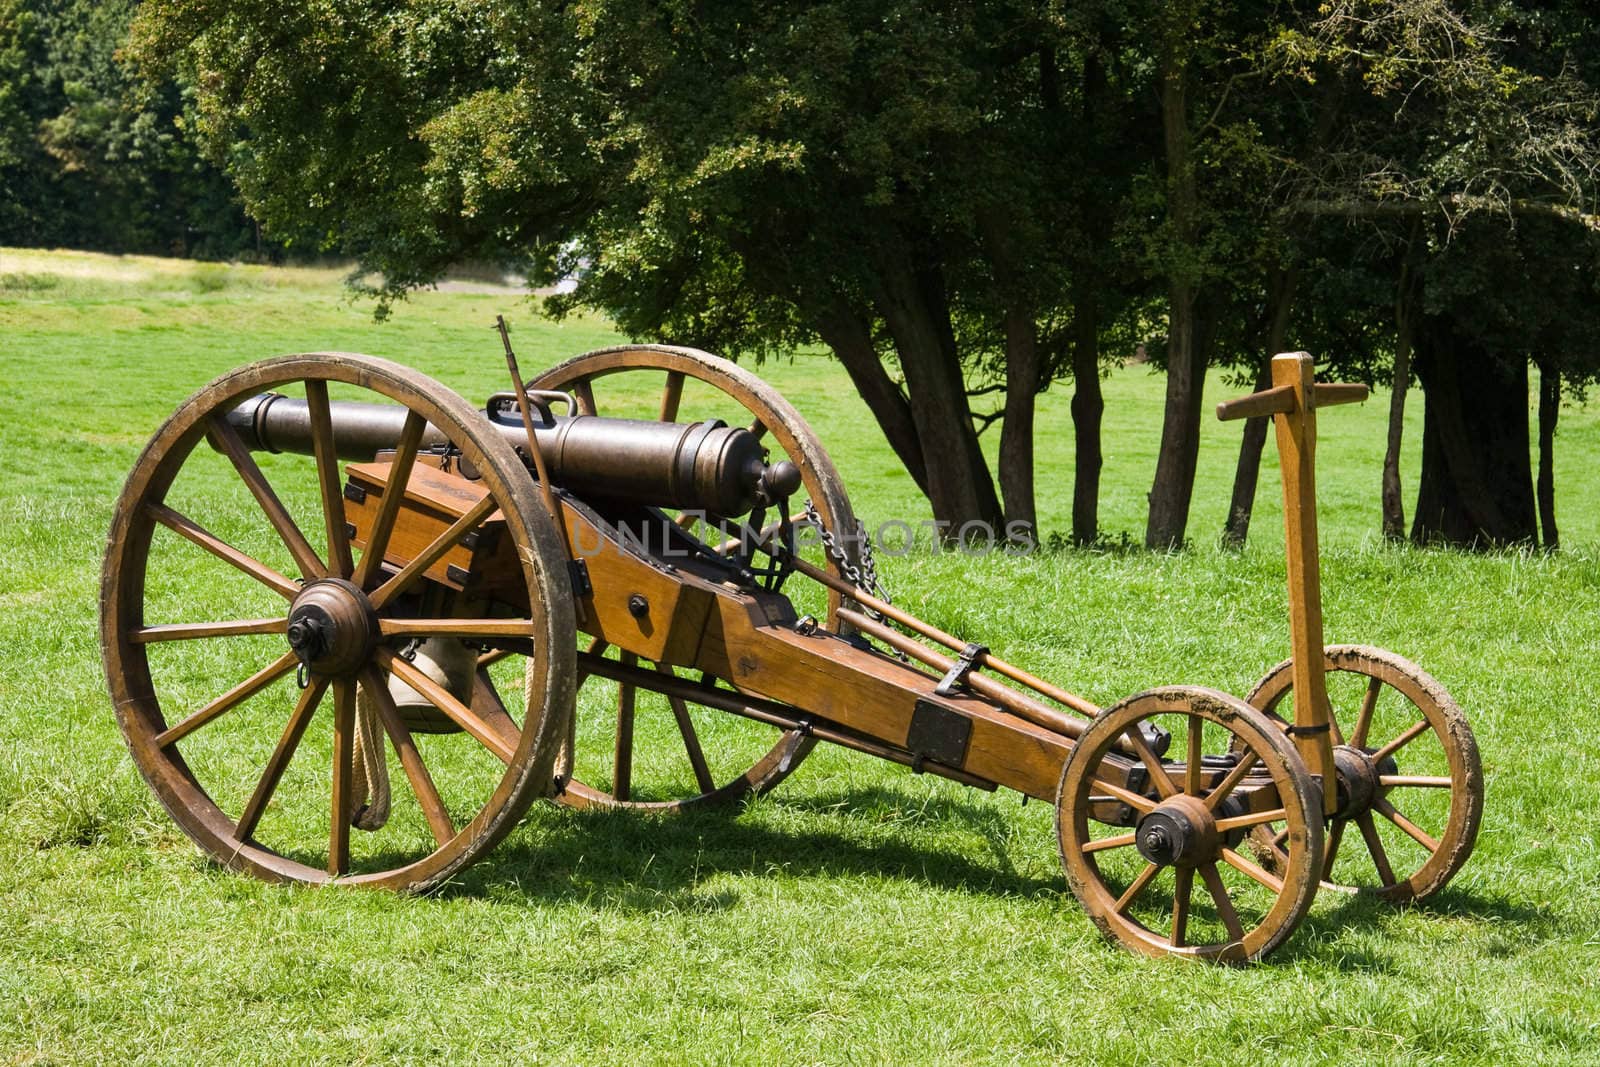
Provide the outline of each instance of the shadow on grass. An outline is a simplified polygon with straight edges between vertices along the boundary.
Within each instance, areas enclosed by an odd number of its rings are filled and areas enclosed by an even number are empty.
[[[1313,909],[1287,943],[1271,956],[1274,963],[1326,958],[1329,942],[1348,930],[1377,932],[1393,917],[1410,914],[1436,920],[1462,920],[1488,928],[1489,935],[1481,947],[1486,956],[1517,956],[1563,936],[1558,917],[1537,908],[1502,898],[1487,897],[1462,888],[1447,887],[1423,903],[1396,906],[1368,894],[1321,890]],[[1376,944],[1354,944],[1346,940],[1338,946],[1338,965],[1340,970],[1385,973],[1398,969],[1395,955]]]
[[[981,895],[1039,896],[1066,892],[1060,876],[1034,877],[1018,871],[1008,855],[1009,821],[993,808],[955,798],[917,797],[890,789],[872,788],[764,803],[757,814],[733,809],[662,816],[622,811],[536,811],[517,833],[454,880],[443,892],[483,895],[508,882],[532,899],[556,902],[597,899],[628,909],[705,908],[711,895],[699,887],[709,876],[781,873],[794,877],[908,879],[946,890]],[[893,812],[901,824],[963,829],[981,836],[998,862],[981,862],[963,854],[910,840],[913,834],[889,831],[869,844],[854,837],[866,828],[878,834],[877,824],[862,825],[861,812]],[[802,829],[770,825],[773,819],[820,821],[841,810],[858,817],[835,828]],[[736,891],[722,888],[723,906],[734,904]]]
[[[738,906],[741,892],[736,885],[706,883],[718,875],[902,881],[973,896],[1072,899],[1057,866],[1045,877],[1019,871],[1012,861],[1016,838],[1018,821],[996,806],[958,796],[925,796],[881,786],[757,801],[753,810],[725,809],[662,815],[625,811],[577,811],[538,805],[511,837],[436,893],[439,897],[467,897],[507,902],[598,905],[636,913],[723,911]],[[1383,937],[1353,938],[1348,934],[1381,934],[1390,920],[1405,913],[1441,920],[1461,920],[1484,928],[1480,951],[1489,956],[1516,956],[1563,936],[1556,915],[1515,901],[1450,886],[1425,903],[1400,908],[1371,896],[1324,890],[1296,933],[1271,957],[1272,963],[1317,962],[1350,972],[1384,974],[1403,968],[1402,955],[1387,948]],[[927,842],[927,829],[943,836],[964,833],[981,838],[991,855],[986,859]],[[410,857],[368,856],[377,866],[398,865]]]

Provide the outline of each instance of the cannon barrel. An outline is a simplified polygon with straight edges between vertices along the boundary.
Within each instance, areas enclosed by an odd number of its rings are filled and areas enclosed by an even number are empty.
[[[553,483],[584,497],[597,497],[655,506],[700,510],[727,517],[742,516],[769,497],[793,492],[798,472],[786,462],[768,467],[760,440],[746,428],[729,427],[716,420],[693,423],[656,422],[585,415],[554,416],[547,413],[535,426],[535,436]],[[269,392],[249,398],[228,414],[227,419],[250,450],[310,454],[315,450],[307,402]],[[333,400],[330,410],[335,450],[342,461],[365,461],[397,445],[407,413],[402,406]],[[496,396],[484,416],[517,448],[526,449],[526,434],[514,403]],[[423,432],[422,450],[446,446],[444,435],[430,424]]]

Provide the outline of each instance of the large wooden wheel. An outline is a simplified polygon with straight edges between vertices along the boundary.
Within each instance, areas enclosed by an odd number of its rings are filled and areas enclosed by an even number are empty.
[[[775,787],[810,753],[815,739],[793,731],[782,731],[650,691],[650,687],[582,677],[573,739],[563,754],[561,803],[581,807],[622,807],[666,811],[728,803]],[[856,531],[856,521],[840,477],[814,432],[795,408],[759,378],[731,362],[695,349],[661,346],[621,346],[583,354],[539,375],[529,387],[573,393],[583,413],[679,421],[719,418],[729,425],[745,425],[770,445],[772,462],[786,457],[800,469],[803,487],[790,505],[797,512],[809,498],[829,532]],[[830,592],[812,607],[824,627],[838,629],[839,594]],[[854,540],[840,542],[852,564],[858,556]],[[633,663],[631,658],[590,644],[589,649]],[[843,569],[831,558],[824,564],[837,575]],[[693,515],[680,515],[681,525],[693,526]],[[708,543],[715,544],[720,534],[703,533]]]
[[[561,542],[522,463],[482,415],[431,379],[393,362],[338,352],[265,360],[225,375],[189,398],[151,439],[131,473],[116,508],[103,571],[101,633],[105,665],[117,717],[137,766],[179,826],[214,860],[270,880],[351,883],[417,891],[437,885],[495,844],[551,784],[552,766],[572,709],[575,630]],[[363,553],[351,545],[329,411],[329,392],[342,399],[392,402],[407,410],[390,480],[407,482],[427,426],[435,427],[481,475],[484,500],[414,555],[431,562],[396,570],[382,567],[402,493],[383,494]],[[503,717],[472,709],[396,653],[396,646],[431,634],[482,640],[511,637],[528,642],[526,699]],[[424,569],[488,521],[504,524],[496,534],[514,541],[528,607],[512,614],[461,599],[420,578]],[[358,788],[353,759],[359,690],[371,701],[410,789],[398,789],[389,824],[378,832],[350,834]],[[270,390],[307,401],[316,456],[253,454],[224,417],[246,398]],[[413,737],[385,684],[393,671],[462,730],[446,737]]]
[[[1325,655],[1339,793],[1339,810],[1330,823],[1322,877],[1330,887],[1367,892],[1394,903],[1424,900],[1444,886],[1469,858],[1481,822],[1484,784],[1478,749],[1464,714],[1440,684],[1415,664],[1387,650],[1360,646],[1328,646]],[[1292,661],[1274,667],[1247,697],[1249,703],[1273,715],[1282,729],[1293,717]],[[1261,829],[1251,840],[1266,867],[1282,865],[1289,843]]]
[[[1289,740],[1265,714],[1228,695],[1209,689],[1182,687],[1143,692],[1106,710],[1091,723],[1066,760],[1057,799],[1057,835],[1069,885],[1099,928],[1111,939],[1147,956],[1180,955],[1233,964],[1258,959],[1283,943],[1306,913],[1317,889],[1322,851],[1320,792]],[[1283,830],[1290,845],[1281,869],[1269,872],[1236,849],[1248,832],[1262,826]],[[1130,744],[1139,755],[1126,788],[1117,784],[1122,758],[1112,750]],[[1169,763],[1150,748],[1151,726],[1170,735]]]

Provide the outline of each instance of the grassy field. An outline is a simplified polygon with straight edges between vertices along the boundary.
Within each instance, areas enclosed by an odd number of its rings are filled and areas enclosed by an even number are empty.
[[[1139,959],[1103,943],[1063,883],[1048,805],[980,793],[845,752],[820,750],[778,791],[733,813],[671,817],[577,814],[540,804],[508,841],[446,891],[421,899],[272,887],[209,866],[167,817],[127,758],[105,692],[97,644],[98,570],[113,501],[144,440],[192,390],[230,367],[280,352],[336,349],[386,355],[422,369],[475,401],[503,386],[493,315],[509,314],[525,371],[616,340],[602,322],[541,323],[513,294],[466,290],[417,295],[382,326],[340,294],[338,271],[293,271],[0,250],[0,442],[10,466],[0,490],[0,643],[0,1063],[113,1062],[801,1062],[1410,1063],[1595,1062],[1600,1016],[1600,808],[1581,785],[1596,773],[1595,714],[1580,684],[1600,648],[1600,419],[1583,408],[1564,412],[1556,479],[1565,548],[1560,554],[1469,555],[1391,547],[1377,539],[1376,493],[1387,397],[1323,415],[1319,448],[1328,639],[1388,646],[1428,667],[1466,708],[1483,754],[1488,804],[1475,856],[1447,890],[1424,906],[1400,911],[1327,893],[1288,945],[1260,966],[1234,971]],[[1025,558],[920,552],[883,563],[899,603],[1102,704],[1160,683],[1191,682],[1243,694],[1286,650],[1276,468],[1263,478],[1249,550],[1229,555],[1212,547],[1225,510],[1239,427],[1207,426],[1187,553],[1049,551]],[[823,357],[804,355],[760,369],[818,427],[868,524],[927,514],[842,374]],[[1138,538],[1157,445],[1162,379],[1131,367],[1108,379],[1103,526]],[[1068,532],[1072,434],[1064,388],[1041,402],[1038,481],[1044,530]],[[177,665],[202,700],[236,676],[208,662]],[[199,570],[175,574],[174,611],[207,595]],[[1406,480],[1413,491],[1420,421],[1412,420]],[[1214,378],[1207,400],[1237,392]]]

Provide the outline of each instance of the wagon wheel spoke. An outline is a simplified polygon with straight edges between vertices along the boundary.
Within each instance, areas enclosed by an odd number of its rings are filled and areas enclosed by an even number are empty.
[[[631,795],[632,761],[636,690],[632,684],[622,682],[619,686],[617,711],[618,717],[614,748],[612,796],[619,801],[628,801]],[[621,664],[626,667],[635,667],[638,657],[626,652],[621,655]]]
[[[1096,777],[1093,784],[1094,791],[1110,796],[1143,814],[1147,814],[1155,809],[1156,803],[1149,798],[1108,781],[1102,778]]]
[[[305,382],[308,415],[313,438],[313,447],[318,473],[328,546],[328,565],[335,577],[347,577],[353,572],[353,562],[349,537],[345,522],[339,459],[335,446],[326,381],[310,379]]]
[[[568,389],[578,400],[580,412],[587,415],[597,415],[598,411],[592,389],[592,384],[589,378],[580,378],[569,384]]]
[[[1377,701],[1383,685],[1381,678],[1373,677],[1369,680],[1355,726],[1349,740],[1350,745],[1357,748],[1364,748],[1369,733]]]
[[[315,679],[300,695],[281,736],[268,761],[263,773],[240,815],[234,833],[235,840],[244,841],[252,836],[329,684],[326,679]]]
[[[1355,820],[1380,878],[1385,886],[1392,885],[1398,882],[1385,850],[1370,812],[1362,812]]]
[[[1282,892],[1283,886],[1282,880],[1269,873],[1255,863],[1230,848],[1223,848],[1221,853],[1223,858],[1228,864],[1264,886],[1275,894]]]
[[[408,410],[387,478],[388,490],[381,495],[378,511],[368,535],[368,543],[351,580],[356,585],[366,590],[381,573],[382,563],[395,523],[405,497],[403,488],[409,481],[427,421],[416,412]]]
[[[430,636],[464,638],[479,638],[502,637],[529,638],[535,625],[531,619],[501,618],[456,619],[452,618],[386,618],[379,621],[380,632],[387,637],[414,636]]]
[[[1409,727],[1406,731],[1372,754],[1371,759],[1374,764],[1380,763],[1387,757],[1392,755],[1430,729],[1430,723],[1425,719]]]
[[[585,655],[601,657],[609,647],[609,643],[600,638],[593,638],[585,651]],[[581,658],[577,666],[576,677],[579,686],[590,677],[592,671]]]
[[[520,741],[521,727],[505,705],[486,670],[478,669],[469,710],[476,715],[493,731],[514,748]]]
[[[679,371],[669,371],[666,376],[666,382],[661,401],[659,415],[659,422],[672,422],[676,420],[681,399],[685,379],[685,375]]]
[[[209,432],[229,460],[296,562],[307,581],[327,576],[327,569],[279,498],[236,431],[223,417],[213,416],[209,421]]]
[[[1134,845],[1136,841],[1136,833],[1130,832],[1128,833],[1084,842],[1081,847],[1082,852],[1087,853]]]
[[[472,708],[464,704],[422,671],[387,647],[381,645],[375,650],[380,664],[398,677],[479,742],[503,762],[511,764],[516,750],[516,738],[493,725]]]
[[[161,748],[167,747],[237,706],[293,670],[298,661],[293,651],[285,653],[276,660],[186,718],[156,736],[156,745]]]
[[[748,427],[749,432],[751,433],[759,440],[763,438],[767,432],[768,428],[761,418],[757,417],[751,423]]]
[[[1250,772],[1258,762],[1258,757],[1255,752],[1246,750],[1239,758],[1235,765],[1213,791],[1206,796],[1204,802],[1207,809],[1214,811]]]
[[[558,750],[553,772],[559,795],[565,791],[567,784],[573,780],[576,756],[577,730],[577,714],[567,716],[566,726]],[[581,689],[592,674],[581,655],[576,670],[575,690]],[[591,639],[583,655],[600,656],[610,646],[603,639],[596,637]],[[483,684],[492,686],[486,672],[479,670]]]
[[[680,697],[670,696],[668,700],[689,759],[699,788],[708,793],[715,789],[715,782],[711,774],[689,712],[687,703]],[[671,677],[676,677],[669,666],[656,663],[657,671]]]
[[[1331,880],[1335,861],[1348,820],[1339,819],[1334,821],[1329,831],[1329,835],[1326,841],[1322,879]]]
[[[493,497],[486,495],[481,501],[458,519],[392,577],[376,589],[369,598],[374,610],[379,612],[392,599],[405,591],[420,577],[480,524],[496,507]]]
[[[1274,868],[1280,870],[1286,869],[1289,859],[1286,843],[1289,837],[1289,830],[1286,828],[1274,834],[1269,840],[1263,840],[1263,836],[1252,836],[1248,838],[1260,859]]]
[[[223,541],[187,517],[164,505],[146,504],[146,512],[157,522],[288,599],[293,600],[300,591],[300,585]]]
[[[1254,812],[1243,815],[1215,820],[1218,833],[1227,833],[1232,831],[1284,820],[1288,819],[1285,808],[1280,807],[1269,811]],[[1287,830],[1283,832],[1287,835]]]
[[[1430,855],[1439,849],[1439,841],[1424,831],[1397,809],[1386,799],[1379,799],[1374,803],[1373,808],[1428,851]]]
[[[1197,796],[1201,793],[1203,762],[1203,720],[1199,715],[1187,715],[1188,730],[1186,752],[1185,777],[1183,792],[1192,796]]]
[[[351,800],[354,776],[355,684],[347,678],[334,682],[335,702],[330,838],[327,870],[330,875],[340,876],[348,873],[350,864],[349,844]]]
[[[1198,870],[1214,903],[1218,916],[1222,920],[1230,938],[1235,941],[1243,941],[1247,934],[1214,862],[1200,866]]]
[[[1415,788],[1448,789],[1452,788],[1454,784],[1452,779],[1446,776],[1397,775],[1379,775],[1378,780],[1379,785],[1386,788]]]
[[[379,671],[369,666],[362,674],[361,683],[373,703],[382,724],[401,763],[412,789],[436,842],[442,847],[455,837],[456,830],[434,783]]]
[[[1175,868],[1175,886],[1170,940],[1173,947],[1182,947],[1186,944],[1187,925],[1192,893],[1194,869],[1186,866]]]
[[[136,644],[141,644],[244,635],[275,634],[286,633],[288,619],[281,617],[273,618],[149,626],[132,632],[129,639]]]
[[[1114,907],[1117,914],[1125,914],[1127,910],[1144,889],[1152,882],[1161,869],[1156,863],[1148,863],[1145,867],[1126,889],[1116,902]]]
[[[1179,792],[1166,769],[1144,738],[1140,731],[1141,722],[1134,722],[1126,729],[1123,735],[1134,749],[1146,769],[1159,796],[1163,800],[1175,795]]]

